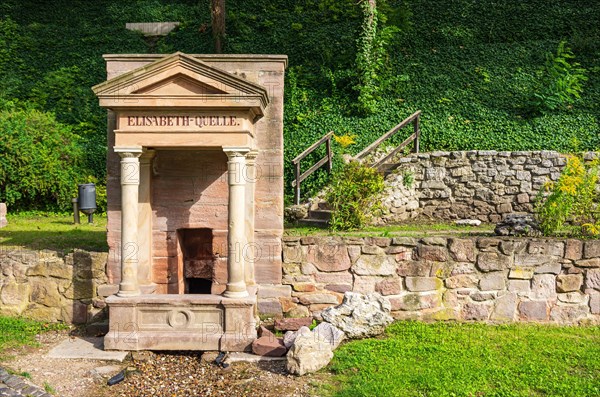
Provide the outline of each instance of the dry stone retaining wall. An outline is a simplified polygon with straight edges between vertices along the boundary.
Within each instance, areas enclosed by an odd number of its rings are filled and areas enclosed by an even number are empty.
[[[600,323],[600,240],[582,241],[578,240],[501,238],[488,237],[449,238],[443,237],[405,238],[284,237],[283,286],[258,286],[259,310],[262,314],[291,316],[313,314],[318,318],[322,309],[340,303],[344,291],[352,291],[364,293],[378,292],[390,300],[394,317],[398,319],[504,321],[546,321],[566,324],[584,322]]]
[[[86,323],[98,320],[103,316],[102,310],[105,306],[104,297],[116,292],[107,284],[106,267],[108,253],[89,252],[78,250],[63,257],[54,251],[38,251],[0,247],[0,313],[7,315],[16,315],[46,321],[63,321],[69,323]]]
[[[387,189],[383,201],[385,212],[381,218],[382,222],[397,222],[420,216],[446,220],[470,218],[488,222],[499,222],[504,214],[514,212],[532,212],[534,199],[546,181],[556,181],[566,163],[566,156],[554,151],[532,151],[510,152],[484,151],[461,151],[457,152],[438,152],[414,154],[401,158],[399,167],[386,178]],[[590,160],[597,157],[598,153],[589,152],[583,158]],[[412,184],[407,184],[407,175],[414,180]]]

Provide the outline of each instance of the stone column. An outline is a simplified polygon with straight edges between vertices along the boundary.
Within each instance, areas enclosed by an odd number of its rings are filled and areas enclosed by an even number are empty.
[[[247,165],[244,174],[246,181],[246,213],[245,220],[247,243],[247,247],[244,251],[245,259],[245,280],[247,285],[255,285],[255,280],[254,267],[256,260],[257,251],[255,245],[255,189],[257,176],[256,165],[256,158],[258,154],[258,150],[251,150],[246,156]]]
[[[138,233],[138,192],[140,180],[140,175],[139,158],[142,153],[141,147],[130,147],[132,148],[115,147],[115,151],[121,158],[121,245],[121,282],[119,286],[119,291],[117,295],[123,297],[140,295],[140,291],[138,283],[138,266],[139,256]]]
[[[246,207],[245,200],[246,181],[244,175],[246,160],[245,156],[249,152],[249,148],[222,148],[228,157],[228,176],[229,194],[228,217],[228,280],[224,296],[230,298],[242,298],[248,296],[245,280],[245,260],[243,252],[247,244],[245,222],[245,211]]]
[[[156,286],[151,280],[152,262],[152,205],[151,201],[152,185],[152,161],[156,153],[154,150],[147,150],[145,149],[140,158],[140,174],[139,197],[138,234],[139,255],[138,274],[138,280],[142,294],[148,294],[154,293]]]

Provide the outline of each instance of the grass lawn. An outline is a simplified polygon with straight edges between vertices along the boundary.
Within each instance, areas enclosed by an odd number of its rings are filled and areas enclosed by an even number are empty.
[[[107,251],[106,232],[106,216],[95,215],[93,225],[87,224],[87,218],[83,216],[81,225],[74,225],[72,216],[47,214],[7,214],[8,225],[0,230],[0,250],[4,247],[21,247],[36,250],[44,249],[68,252],[76,248],[93,251]]]
[[[19,318],[4,316],[0,315],[0,361],[6,358],[5,353],[7,349],[23,346],[35,346],[37,343],[35,336],[41,333],[54,330],[63,329],[67,326],[63,324],[51,324]]]
[[[419,237],[441,235],[456,235],[460,236],[473,235],[488,235],[493,234],[495,225],[482,223],[480,226],[463,226],[452,223],[434,222],[419,221],[417,222],[394,225],[376,226],[370,226],[360,230],[333,232],[327,229],[290,225],[286,225],[285,231],[285,235],[294,236],[325,235],[355,237],[397,237],[401,236],[412,237]]]
[[[600,327],[563,327],[519,324],[499,326],[476,324],[398,322],[389,327],[385,338],[349,342],[338,349],[330,367],[334,375],[332,385],[326,387],[326,395],[338,397],[366,396],[600,396]]]

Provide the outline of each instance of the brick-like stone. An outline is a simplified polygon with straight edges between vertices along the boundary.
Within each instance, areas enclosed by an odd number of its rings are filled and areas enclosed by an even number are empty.
[[[378,283],[384,280],[384,278],[380,276],[355,276],[353,287],[352,291],[357,292],[364,294],[369,294],[375,292],[376,286]]]
[[[516,293],[520,296],[527,296],[530,294],[531,290],[531,284],[530,280],[508,280],[508,291]]]
[[[473,275],[467,274],[465,275],[460,275],[449,277],[445,279],[445,284],[446,288],[452,289],[463,288],[476,288],[479,281],[477,277]]]
[[[99,285],[97,288],[97,294],[102,297],[107,297],[113,295],[117,293],[119,289],[119,286],[115,284],[102,284],[104,285]]]
[[[442,288],[443,284],[442,280],[436,277],[406,277],[405,280],[407,290],[414,292],[418,292],[431,291],[438,290]]]
[[[588,296],[579,291],[564,293],[557,294],[557,297],[558,301],[565,303],[574,304],[587,304],[587,302]]]
[[[293,291],[298,292],[314,292],[316,291],[316,287],[314,283],[306,282],[302,283],[298,283],[292,284],[292,287]]]
[[[347,272],[334,272],[332,273],[319,273],[315,274],[314,278],[317,283],[330,284],[336,283],[347,284],[353,284],[353,277],[351,273]]]
[[[563,257],[564,253],[564,243],[560,241],[532,241],[528,243],[527,253],[534,255],[546,255],[559,257]]]
[[[511,269],[509,273],[509,279],[517,279],[528,280],[533,278],[534,272],[534,268],[527,268],[518,267]]]
[[[473,301],[479,302],[493,300],[496,298],[496,294],[493,292],[476,292],[470,295],[470,296]]]
[[[506,288],[506,272],[493,272],[481,276],[479,284],[479,288],[483,291],[502,290]]]
[[[562,266],[560,262],[550,262],[545,264],[544,264],[535,268],[535,274],[552,274],[556,275],[560,274],[561,270],[562,270]]]
[[[290,297],[292,288],[288,285],[266,285],[258,285],[258,290],[257,295],[258,299],[263,299],[285,297]]]
[[[352,285],[350,284],[328,284],[324,286],[326,290],[339,293],[344,293],[348,291],[352,291]]]
[[[450,255],[452,259],[458,262],[475,262],[475,245],[473,240],[469,239],[451,239],[449,243],[449,249]]]
[[[586,305],[558,305],[551,308],[550,317],[551,320],[560,324],[564,324],[575,323],[580,320],[584,318],[588,315],[589,311],[589,307]]]
[[[586,273],[585,280],[585,284],[586,288],[600,290],[600,269],[588,269]]]
[[[549,274],[543,274],[541,275],[534,275],[532,282],[532,292],[531,294],[533,299],[556,299],[556,276]]]
[[[361,255],[361,256],[352,267],[353,274],[361,275],[371,275],[390,276],[396,274],[397,265],[393,259],[383,253],[378,255]]]
[[[402,289],[402,284],[400,278],[388,278],[379,282],[375,286],[375,291],[383,295],[397,295],[401,293]]]
[[[436,261],[441,262],[447,261],[448,257],[447,251],[445,247],[441,246],[427,245],[419,245],[417,249],[417,255],[420,260],[432,261]]]
[[[381,247],[374,245],[362,245],[361,250],[362,254],[373,255],[380,255],[385,254],[385,249],[384,251]]]
[[[276,357],[280,357],[284,356],[287,352],[287,350],[283,343],[282,338],[275,338],[268,336],[263,336],[253,341],[252,346],[252,352],[257,355],[261,356]]]
[[[525,320],[530,320],[543,321],[548,319],[548,306],[546,301],[522,301],[519,305],[519,309],[520,317]]]
[[[566,292],[579,291],[583,283],[583,276],[580,274],[569,274],[567,275],[558,275],[556,280],[557,284],[556,288],[558,292]],[[600,282],[600,276],[599,279]]]
[[[511,261],[509,256],[504,255],[494,252],[482,252],[477,257],[477,266],[481,271],[486,272],[496,271],[505,269],[509,267]]]
[[[303,294],[299,296],[299,300],[303,305],[322,304],[339,304],[340,300],[338,296],[326,293],[312,293],[308,294]]]
[[[300,267],[301,271],[302,274],[307,275],[312,275],[317,273],[319,271],[318,270],[313,264],[304,262],[306,263],[302,263]]]
[[[283,252],[283,261],[287,263],[300,263],[306,260],[306,248],[299,245],[293,246],[282,246]]]

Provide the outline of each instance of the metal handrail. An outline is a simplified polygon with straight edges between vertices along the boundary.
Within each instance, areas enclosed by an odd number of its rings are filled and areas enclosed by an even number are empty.
[[[371,165],[372,168],[376,168],[378,169],[390,159],[394,157],[397,153],[412,142],[414,142],[413,150],[414,154],[419,152],[420,126],[420,119],[421,111],[417,111],[387,132],[380,137],[354,157],[355,160],[360,160],[362,159],[372,152],[387,139],[394,135],[409,124],[413,123],[413,133],[404,141],[390,153],[380,160]]]
[[[333,130],[325,135],[295,158],[292,161],[295,167],[295,180],[291,181],[294,188],[294,200],[295,204],[300,204],[300,183],[304,180],[318,169],[327,163],[327,171],[331,173],[332,167],[332,160],[333,158],[331,146],[331,138],[333,135]],[[326,155],[308,169],[308,170],[301,174],[300,161],[317,149],[317,148],[324,143],[326,144]]]

